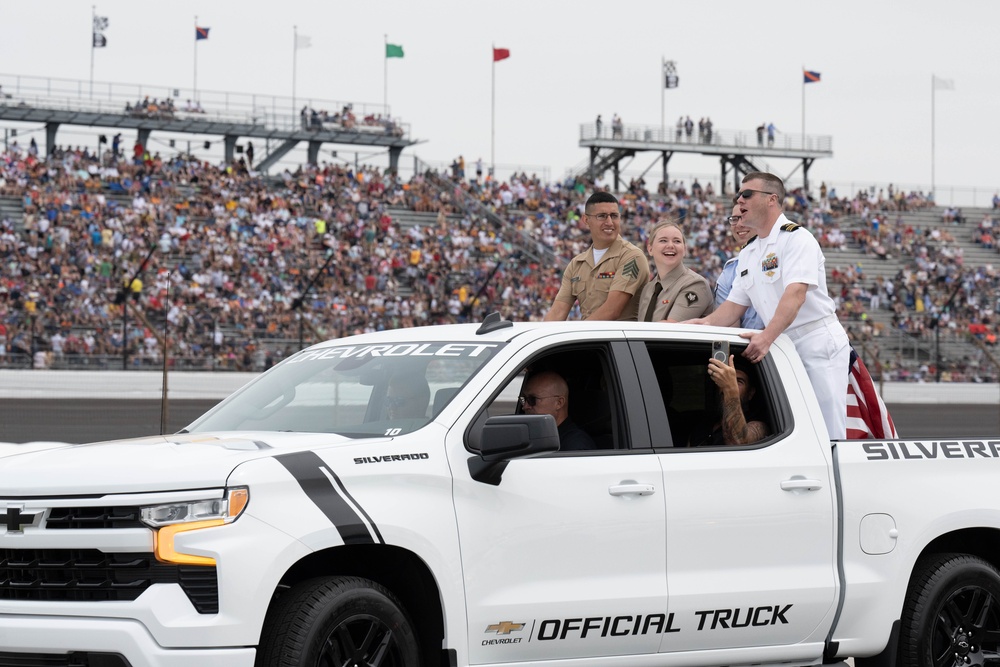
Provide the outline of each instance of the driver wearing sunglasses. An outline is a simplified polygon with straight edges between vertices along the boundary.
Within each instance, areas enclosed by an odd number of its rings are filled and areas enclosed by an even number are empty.
[[[519,405],[524,414],[548,414],[553,416],[558,426],[560,442],[560,451],[596,450],[596,445],[590,435],[574,423],[569,416],[569,388],[564,378],[556,372],[544,371],[529,376],[524,383],[521,394],[518,398]]]

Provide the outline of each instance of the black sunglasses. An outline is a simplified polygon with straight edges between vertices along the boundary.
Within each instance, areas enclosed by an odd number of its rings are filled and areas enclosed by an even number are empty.
[[[753,193],[759,193],[767,195],[773,195],[777,196],[777,194],[765,191],[756,190],[750,189],[746,189],[739,192],[733,199],[733,203],[737,204],[739,199],[749,200],[752,196]]]
[[[556,395],[544,396],[528,395],[518,396],[518,401],[522,407],[526,405],[530,407],[534,407],[539,400],[550,398],[560,397]]]

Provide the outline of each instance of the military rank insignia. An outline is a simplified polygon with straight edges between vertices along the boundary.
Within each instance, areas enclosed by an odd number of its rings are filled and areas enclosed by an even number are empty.
[[[622,271],[623,275],[632,280],[636,279],[639,275],[639,267],[635,257],[628,262],[623,266]]]

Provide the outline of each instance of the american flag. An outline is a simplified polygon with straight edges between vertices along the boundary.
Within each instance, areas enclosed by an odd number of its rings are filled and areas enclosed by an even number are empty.
[[[870,374],[860,357],[852,346],[850,356],[847,394],[847,431],[846,435],[848,440],[880,439],[897,439],[898,435],[892,420],[884,403],[875,388]]]

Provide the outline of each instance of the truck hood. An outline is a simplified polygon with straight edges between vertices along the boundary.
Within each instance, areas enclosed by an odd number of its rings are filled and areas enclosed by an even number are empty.
[[[333,434],[259,432],[181,434],[84,444],[41,442],[20,444],[0,443],[0,494],[6,497],[84,495],[104,495],[110,493],[133,493],[222,487],[235,467],[246,461],[296,451],[334,446],[366,446],[390,440],[385,438],[352,439]]]

